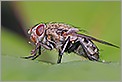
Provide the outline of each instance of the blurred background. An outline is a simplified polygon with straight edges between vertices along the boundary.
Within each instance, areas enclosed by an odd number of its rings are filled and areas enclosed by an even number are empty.
[[[26,1],[2,1],[1,4],[1,33],[2,57],[1,55],[2,61],[2,80],[120,80],[120,49],[118,49],[98,43],[94,42],[98,47],[100,50],[100,58],[103,60],[107,61],[111,61],[112,63],[106,65],[99,63],[95,63],[88,61],[83,61],[82,63],[83,58],[73,53],[69,54],[65,53],[63,57],[63,61],[61,61],[65,64],[57,65],[52,65],[49,63],[56,63],[58,54],[58,52],[54,50],[50,51],[46,50],[41,53],[43,53],[38,59],[33,61],[29,60],[25,60],[19,57],[30,55],[30,51],[35,47],[29,44],[28,45],[29,38],[27,33],[28,29],[35,25],[36,24],[42,22],[62,22],[73,25],[77,27],[82,30],[86,30],[86,34],[97,38],[103,40],[107,41],[116,45],[120,46],[120,32],[121,34],[120,27],[120,2],[111,2],[113,1],[107,2],[108,1],[102,2],[94,2],[72,1],[65,1],[67,2],[59,1],[41,1],[37,2],[31,1],[30,2]],[[73,75],[71,74],[72,70],[76,70]],[[51,75],[54,74],[54,76]]]

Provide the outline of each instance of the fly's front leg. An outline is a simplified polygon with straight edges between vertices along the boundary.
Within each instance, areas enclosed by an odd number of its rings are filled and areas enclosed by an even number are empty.
[[[35,56],[31,59],[33,60],[36,59],[40,54],[41,56],[41,46],[39,46],[38,51],[39,49],[38,53],[39,54]]]
[[[62,56],[67,47],[68,44],[70,40],[70,36],[68,36],[68,37],[62,46],[62,50],[59,50],[59,53],[57,62],[58,64],[61,63]]]
[[[21,58],[28,59],[32,58],[32,60],[35,59],[36,53],[37,55],[37,52],[38,48],[40,52],[40,46],[41,45],[37,44],[35,50],[34,48],[31,52],[31,56],[23,57]]]
[[[36,55],[37,51],[37,49],[35,55],[32,59],[32,60],[36,59],[40,54],[41,56],[41,46],[43,46],[45,48],[50,50],[51,48],[50,47],[46,45],[41,43],[42,42],[39,42],[38,46],[39,44],[38,51],[38,55]]]

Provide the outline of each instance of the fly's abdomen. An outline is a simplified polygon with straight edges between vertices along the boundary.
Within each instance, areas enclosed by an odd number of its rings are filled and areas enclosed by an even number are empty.
[[[96,60],[96,62],[99,58],[99,50],[90,39],[84,37],[80,37],[80,40],[82,48],[77,49],[80,50],[84,51],[83,52],[82,54],[84,57],[88,57],[88,59],[92,60]],[[81,53],[81,52],[80,51],[80,53]]]

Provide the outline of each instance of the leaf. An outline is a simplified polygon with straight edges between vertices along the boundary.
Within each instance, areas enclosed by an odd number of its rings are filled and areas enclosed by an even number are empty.
[[[2,56],[2,80],[18,81],[27,80],[37,81],[40,80],[47,80],[45,81],[52,80],[54,81],[59,80],[63,80],[67,81],[74,80],[107,80],[120,80],[120,65],[117,63],[113,63],[105,64],[96,62],[84,61],[74,61],[65,63],[57,64],[52,65],[52,64],[42,62],[38,62],[37,60],[34,61],[21,59],[19,58],[7,56]]]

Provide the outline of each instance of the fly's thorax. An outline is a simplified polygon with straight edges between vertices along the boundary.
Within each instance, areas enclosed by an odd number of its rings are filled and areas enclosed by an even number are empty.
[[[48,40],[52,40],[56,42],[56,43],[64,40],[64,36],[62,35],[63,29],[61,29],[54,27],[56,28],[50,28],[46,29],[46,35],[48,36]]]
[[[71,41],[75,40],[77,37],[73,35],[75,33],[79,31],[77,28],[73,28],[72,26],[66,24],[60,23],[50,23],[46,24],[46,34],[50,36],[51,37],[53,38],[50,38],[57,42],[64,41],[67,36],[71,35]]]
[[[51,22],[47,24],[46,25],[47,29],[54,28],[64,29],[64,28],[68,29],[72,27],[73,26],[71,26],[67,24],[55,22]]]

